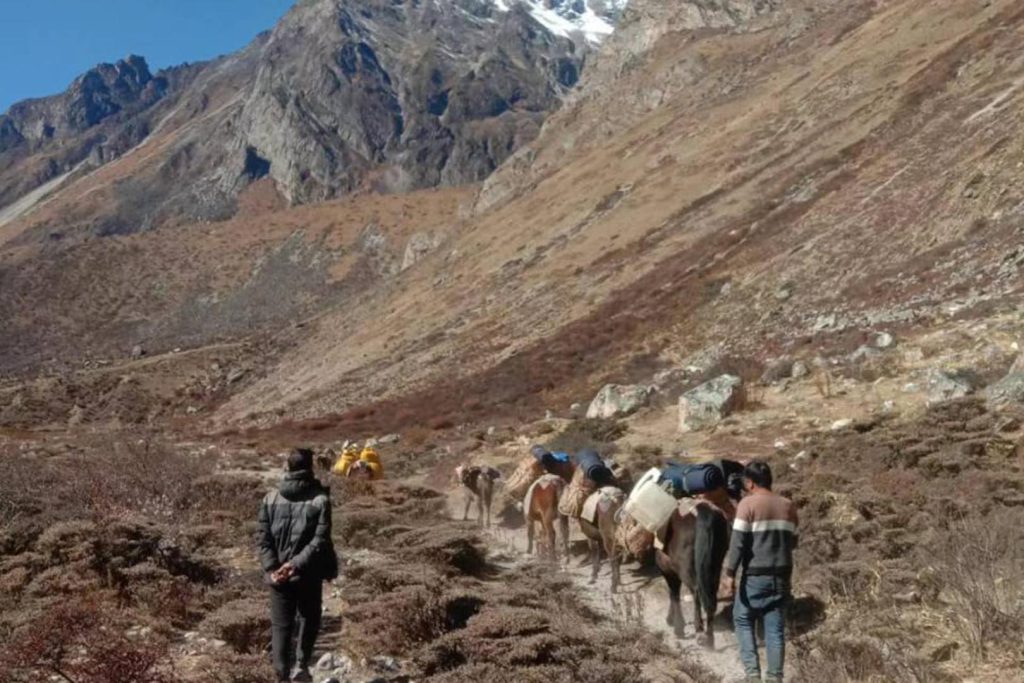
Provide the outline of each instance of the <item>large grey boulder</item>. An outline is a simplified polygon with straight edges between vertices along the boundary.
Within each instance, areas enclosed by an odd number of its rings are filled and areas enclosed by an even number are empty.
[[[964,397],[974,392],[974,386],[968,379],[959,374],[933,368],[926,374],[927,401],[929,405]]]
[[[1015,403],[1019,404],[1024,403],[1024,362],[1019,358],[1010,369],[1009,373],[1000,380],[986,388],[984,394],[989,403],[993,405],[1003,405]]]
[[[440,246],[441,242],[441,236],[427,232],[419,232],[411,235],[407,244],[400,269],[403,271],[411,267]]]
[[[640,408],[648,405],[652,391],[650,387],[642,385],[626,385],[608,384],[601,389],[592,401],[585,415],[589,418],[609,418],[626,416],[633,413]]]
[[[687,392],[680,397],[678,405],[680,430],[684,432],[694,431],[715,425],[731,413],[735,408],[742,394],[742,380],[737,376],[725,374],[715,378]]]

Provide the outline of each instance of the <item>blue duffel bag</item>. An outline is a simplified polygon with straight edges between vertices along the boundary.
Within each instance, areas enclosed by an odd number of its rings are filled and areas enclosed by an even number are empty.
[[[677,498],[687,497],[714,490],[723,487],[726,483],[724,475],[720,468],[711,463],[699,464],[685,464],[669,463],[662,471],[658,481],[659,485],[668,481],[672,494]]]

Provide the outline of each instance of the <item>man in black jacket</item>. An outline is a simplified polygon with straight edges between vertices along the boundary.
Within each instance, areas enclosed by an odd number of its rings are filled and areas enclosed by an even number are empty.
[[[307,449],[296,449],[289,454],[286,473],[277,491],[270,492],[263,500],[259,513],[260,541],[260,561],[270,588],[271,606],[273,665],[279,681],[289,681],[294,655],[292,641],[297,621],[298,629],[298,671],[292,681],[311,681],[309,666],[320,625],[322,597],[322,582],[329,577],[327,553],[334,553],[331,541],[331,508],[328,492],[313,475],[313,452]]]

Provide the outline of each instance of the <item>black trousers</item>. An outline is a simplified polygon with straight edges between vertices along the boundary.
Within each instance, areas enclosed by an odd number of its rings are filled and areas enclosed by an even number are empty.
[[[294,662],[295,651],[293,642],[297,634],[298,644],[298,664],[302,667],[308,667],[313,654],[313,648],[319,631],[322,611],[322,582],[318,580],[308,580],[270,587],[272,636],[272,656],[275,673],[281,681],[289,680]]]

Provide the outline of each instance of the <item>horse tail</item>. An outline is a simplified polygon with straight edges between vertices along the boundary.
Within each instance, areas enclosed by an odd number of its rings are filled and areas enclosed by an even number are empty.
[[[717,598],[721,571],[728,544],[728,530],[723,516],[704,503],[696,507],[697,516],[694,543],[694,557],[696,580],[696,589],[701,603],[709,615],[713,616],[717,608]]]

